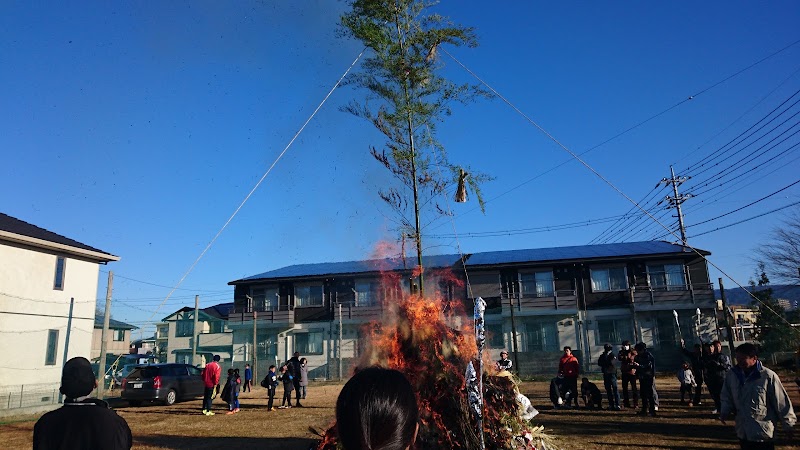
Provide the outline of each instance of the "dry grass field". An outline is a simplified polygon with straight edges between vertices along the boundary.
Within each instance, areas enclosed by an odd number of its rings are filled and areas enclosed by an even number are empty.
[[[184,402],[168,407],[158,405],[133,408],[121,405],[117,410],[128,422],[133,432],[135,449],[147,450],[164,449],[225,450],[230,449],[303,450],[313,446],[317,439],[312,430],[324,430],[333,420],[335,400],[341,387],[338,383],[312,383],[304,408],[296,408],[266,412],[265,390],[260,388],[241,397],[242,411],[235,415],[225,415],[225,404],[216,400],[217,415],[208,418],[200,413],[200,400]],[[545,426],[547,431],[559,437],[562,449],[738,449],[732,424],[723,425],[712,417],[710,405],[692,408],[680,406],[677,381],[665,375],[658,382],[661,404],[658,418],[636,416],[633,411],[554,410],[549,404],[546,382],[524,382],[520,388],[541,412],[533,421]],[[7,419],[0,423],[0,434],[5,445],[15,449],[31,448],[32,431],[36,416]],[[786,442],[781,431],[778,449],[800,448],[797,438],[791,443]],[[800,397],[793,383],[787,383],[794,405],[800,405]]]

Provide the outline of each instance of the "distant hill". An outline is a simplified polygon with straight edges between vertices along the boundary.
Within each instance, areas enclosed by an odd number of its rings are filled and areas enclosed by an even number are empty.
[[[769,285],[768,287],[773,289],[773,298],[780,299],[788,299],[793,305],[797,306],[800,301],[800,286],[794,285]],[[750,305],[753,299],[740,288],[725,289],[726,300],[729,305]],[[719,289],[715,289],[715,297],[720,300],[721,296]],[[749,286],[745,286],[749,292],[752,288]],[[758,290],[763,288],[756,287]]]

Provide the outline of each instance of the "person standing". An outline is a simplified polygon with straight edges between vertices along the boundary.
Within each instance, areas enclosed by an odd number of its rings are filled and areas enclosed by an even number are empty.
[[[213,355],[213,361],[207,364],[204,369],[202,375],[204,386],[204,393],[202,411],[204,415],[213,416],[215,413],[211,410],[214,392],[219,393],[219,385],[221,374],[221,368],[219,364],[220,359],[219,355]]]
[[[280,370],[280,374],[277,378],[282,382],[284,390],[281,406],[277,407],[280,409],[292,408],[291,400],[291,396],[293,388],[293,377],[289,371],[287,365],[283,365]]]
[[[656,401],[654,393],[655,371],[655,363],[653,355],[648,350],[645,343],[639,342],[635,347],[637,354],[634,360],[633,365],[635,366],[640,385],[641,410],[636,414],[645,415],[649,414],[654,417],[656,416]]]
[[[96,378],[89,361],[82,357],[75,357],[65,363],[62,372],[60,391],[66,398],[62,407],[44,414],[35,424],[33,432],[33,450],[61,449],[66,450],[77,449],[129,450],[132,446],[132,434],[126,420],[110,409],[107,402],[89,396],[96,386]]]
[[[638,409],[638,393],[636,369],[632,364],[636,355],[636,351],[630,347],[630,341],[624,340],[622,344],[618,357],[620,364],[622,380],[623,399],[623,403],[626,408],[631,408],[630,397],[632,397],[633,403],[633,409]],[[631,395],[629,398],[629,385],[631,389]]]
[[[262,386],[267,388],[268,400],[267,410],[272,412],[275,408],[273,406],[274,398],[276,394],[276,390],[279,384],[279,380],[278,376],[275,371],[276,367],[273,365],[271,365],[267,375],[262,383]]]
[[[500,353],[501,359],[496,362],[496,366],[498,371],[510,371],[512,367],[512,361],[508,357],[508,351],[504,350]]]
[[[574,398],[575,408],[579,407],[577,381],[579,374],[580,367],[577,358],[572,354],[571,347],[565,345],[564,349],[564,353],[559,362],[559,374],[563,375],[567,390],[570,394],[566,394],[566,406],[569,407],[570,400]]]
[[[773,440],[775,422],[781,421],[790,441],[792,437],[792,429],[797,419],[788,395],[777,374],[764,366],[758,359],[757,348],[751,343],[743,343],[735,349],[737,364],[726,375],[721,393],[721,409],[718,419],[724,424],[731,412],[736,412],[735,424],[736,434],[740,441],[740,446],[742,450],[757,449],[775,449],[775,444]]]
[[[685,348],[685,341],[681,338],[681,352],[690,359],[690,363],[693,375],[694,375],[696,386],[692,403],[695,407],[701,405],[702,385],[705,382],[704,375],[703,356],[701,344],[695,344],[692,352]]]
[[[244,380],[242,386],[242,392],[250,392],[252,387],[252,380],[253,376],[251,366],[246,363],[244,371]]]
[[[708,388],[714,402],[715,408],[712,414],[718,414],[721,409],[720,398],[723,384],[727,374],[731,367],[731,361],[729,357],[722,353],[722,343],[718,340],[714,340],[711,345],[712,352],[706,360],[707,382]]]
[[[301,370],[300,353],[296,351],[286,364],[287,365],[287,369],[292,378],[293,385],[296,395],[296,407],[304,407],[300,402],[301,396],[301,388],[300,384]]]
[[[621,410],[619,403],[620,399],[617,383],[617,375],[615,362],[617,359],[613,352],[613,348],[609,342],[604,345],[604,352],[599,356],[598,363],[602,370],[604,382],[604,386],[607,394],[608,404],[608,409],[617,411]]]
[[[678,369],[677,377],[680,383],[681,405],[685,402],[686,393],[688,393],[689,402],[688,405],[692,407],[692,392],[697,386],[693,373],[688,363],[684,362],[679,370]]]
[[[300,358],[300,379],[299,383],[301,388],[302,399],[306,399],[307,390],[308,382],[308,375],[307,358]]]

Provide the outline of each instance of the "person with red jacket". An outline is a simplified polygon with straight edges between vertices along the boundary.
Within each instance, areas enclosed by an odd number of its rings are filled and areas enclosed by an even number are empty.
[[[565,401],[568,408],[570,401],[574,399],[575,407],[579,407],[578,398],[577,381],[580,368],[578,360],[572,353],[571,347],[565,345],[564,350],[564,355],[560,358],[558,373],[563,376],[567,392]]]
[[[204,415],[211,416],[215,414],[211,411],[212,403],[212,399],[215,389],[218,394],[219,390],[219,385],[221,374],[221,368],[219,364],[220,359],[220,355],[214,355],[212,362],[208,363],[202,373],[205,388],[204,390],[203,407],[202,411]]]

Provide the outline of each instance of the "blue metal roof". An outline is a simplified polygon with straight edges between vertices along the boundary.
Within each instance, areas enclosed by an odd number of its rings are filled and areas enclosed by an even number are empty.
[[[416,266],[416,258],[406,258],[404,266],[402,258],[392,258],[356,261],[303,264],[288,266],[234,281],[228,284],[237,284],[238,282],[255,280],[334,275],[386,271],[397,271],[406,269],[410,270]],[[443,268],[452,266],[460,261],[459,255],[437,255],[423,256],[423,266],[427,268]]]
[[[532,262],[538,262],[593,259],[662,254],[691,253],[691,250],[682,246],[662,241],[647,241],[643,242],[617,243],[561,247],[534,249],[485,252],[472,254],[467,261],[467,267],[472,266],[506,264]]]
[[[500,265],[504,264],[527,263],[605,258],[670,254],[688,254],[692,251],[682,246],[662,241],[648,241],[644,242],[619,243],[518,250],[499,251],[475,253],[467,256],[466,266]],[[414,268],[416,264],[416,258],[406,258],[406,264],[401,258],[389,259],[303,264],[288,266],[231,282],[228,284],[238,284],[242,282],[269,279],[278,279],[364,273],[383,271],[394,271]],[[423,265],[427,268],[442,268],[451,267],[460,263],[460,256],[452,254],[423,256]],[[704,254],[709,254],[707,251],[699,250]]]

